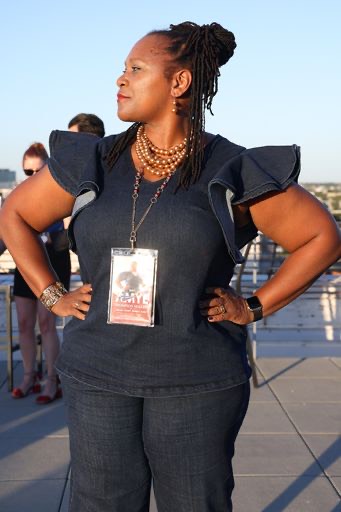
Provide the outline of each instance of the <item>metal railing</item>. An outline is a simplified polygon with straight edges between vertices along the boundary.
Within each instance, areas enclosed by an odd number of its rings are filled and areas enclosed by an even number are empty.
[[[274,353],[277,347],[283,350],[287,347],[289,352],[289,344],[293,349],[301,347],[307,355],[315,353],[315,351],[338,354],[341,349],[341,310],[340,306],[341,290],[341,259],[326,271],[303,295],[281,310],[249,327],[251,357],[255,359],[258,345],[265,351],[271,347]],[[251,294],[273,276],[284,260],[286,256],[281,248],[268,239],[261,235],[254,241],[249,243],[244,249],[245,262],[237,268],[234,278],[236,290],[246,296]],[[288,341],[288,345],[284,345],[284,339]]]

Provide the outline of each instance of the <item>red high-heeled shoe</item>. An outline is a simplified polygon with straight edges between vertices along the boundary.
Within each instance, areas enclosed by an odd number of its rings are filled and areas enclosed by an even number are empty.
[[[33,371],[34,372],[28,372],[24,373],[24,376],[30,375],[32,378],[32,383],[25,392],[20,388],[22,387],[17,387],[12,390],[12,397],[16,399],[26,398],[29,394],[34,393],[40,393],[41,389],[41,386],[37,372]]]
[[[36,403],[40,405],[46,405],[56,400],[57,399],[62,398],[62,390],[59,386],[60,381],[58,376],[48,376],[47,379],[51,381],[55,381],[56,383],[56,389],[55,394],[51,396],[46,394],[39,395],[36,399]]]

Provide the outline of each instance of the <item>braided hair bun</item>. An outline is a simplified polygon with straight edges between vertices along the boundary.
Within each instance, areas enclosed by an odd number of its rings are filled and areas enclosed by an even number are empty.
[[[190,21],[186,21],[177,25],[170,25],[170,32],[181,34],[188,36],[186,47],[191,48],[195,44],[197,51],[214,54],[216,58],[216,65],[219,67],[227,63],[229,59],[233,56],[236,45],[234,34],[218,23],[214,22],[210,24],[198,25]]]
[[[233,56],[236,45],[234,34],[223,27],[217,23],[213,23],[208,25],[209,31],[212,36],[215,40],[217,48],[217,53],[218,63],[219,67],[227,63],[229,59]]]

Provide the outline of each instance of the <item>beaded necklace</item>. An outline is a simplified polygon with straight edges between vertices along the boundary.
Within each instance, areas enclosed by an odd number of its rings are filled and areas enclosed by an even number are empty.
[[[145,133],[144,126],[142,125],[137,129],[136,142],[136,152],[138,157],[142,164],[142,168],[152,174],[159,176],[165,176],[174,172],[184,160],[186,153],[187,137],[180,143],[168,149],[161,149],[155,146],[149,139]]]

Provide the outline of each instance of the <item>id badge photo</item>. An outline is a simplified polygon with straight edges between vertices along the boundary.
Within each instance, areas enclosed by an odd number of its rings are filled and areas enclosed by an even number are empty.
[[[124,248],[111,248],[111,267],[109,289],[108,312],[107,323],[112,324],[123,324],[152,327],[154,326],[156,282],[157,261],[158,251],[150,249]]]

